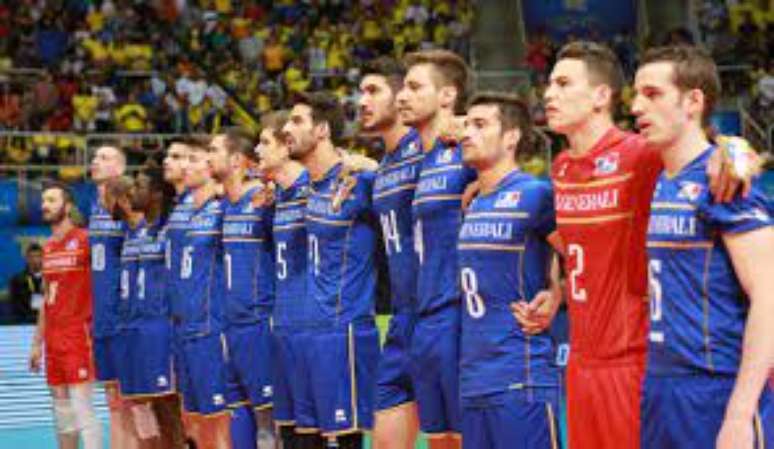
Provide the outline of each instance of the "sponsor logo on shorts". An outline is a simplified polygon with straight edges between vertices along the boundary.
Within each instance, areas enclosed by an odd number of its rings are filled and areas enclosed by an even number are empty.
[[[81,379],[86,379],[88,376],[88,371],[87,369],[83,367],[78,369],[78,377]]]
[[[216,394],[212,396],[213,400],[213,404],[217,406],[220,406],[225,404],[225,400],[223,395],[221,394]]]
[[[273,390],[272,386],[268,385],[264,386],[263,385],[262,393],[264,398],[269,398],[273,396]]]
[[[163,376],[158,376],[157,381],[157,386],[160,387],[165,387],[169,386],[169,382],[167,378],[168,377],[161,375]]]
[[[339,423],[346,422],[347,422],[347,418],[346,413],[343,409],[337,409],[335,412],[335,422]]]

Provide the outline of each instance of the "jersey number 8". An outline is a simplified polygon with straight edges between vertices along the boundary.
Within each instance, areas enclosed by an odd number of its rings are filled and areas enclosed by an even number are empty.
[[[461,277],[461,284],[465,299],[467,311],[472,318],[478,319],[484,316],[486,309],[482,298],[478,293],[477,277],[474,271],[469,266],[461,269],[460,275]]]

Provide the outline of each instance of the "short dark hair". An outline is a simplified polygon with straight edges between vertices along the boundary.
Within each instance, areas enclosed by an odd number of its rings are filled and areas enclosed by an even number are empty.
[[[35,242],[31,242],[26,248],[25,251],[25,255],[28,255],[33,252],[42,252],[42,247],[39,243]]]
[[[287,121],[288,115],[288,110],[280,110],[267,113],[261,116],[261,125],[262,129],[270,129],[276,138],[281,138],[282,133],[282,129]]]
[[[72,191],[68,185],[60,181],[56,180],[44,180],[42,187],[41,192],[44,192],[48,190],[60,190],[62,193],[64,201],[73,205],[75,204],[75,199],[74,195]]]
[[[457,54],[448,50],[437,49],[433,50],[427,50],[409,53],[404,59],[405,67],[409,67],[422,64],[429,64],[434,67],[442,79],[442,85],[451,85],[457,89],[457,100],[454,107],[455,114],[462,114],[467,103],[468,97],[472,88],[473,81],[470,69],[464,59]]]
[[[395,94],[399,90],[406,72],[405,66],[401,62],[391,57],[385,56],[381,56],[368,62],[363,69],[363,76],[372,75],[381,76],[385,78]]]
[[[721,94],[722,87],[717,67],[709,52],[700,47],[685,45],[668,46],[651,48],[645,52],[640,63],[640,67],[650,63],[666,62],[672,64],[674,68],[672,81],[681,92],[697,89],[703,92],[705,100],[705,106],[702,116],[702,124],[707,125],[716,103]]]
[[[520,160],[527,160],[543,151],[544,140],[539,132],[534,128],[529,104],[518,95],[504,92],[490,91],[482,91],[476,93],[471,100],[468,107],[479,105],[491,105],[497,107],[503,130],[519,129],[521,136],[516,151],[516,158]]]
[[[557,56],[557,61],[564,59],[576,59],[582,61],[585,65],[592,79],[597,82],[609,86],[612,91],[610,110],[611,112],[615,111],[620,102],[621,92],[625,83],[624,73],[619,60],[615,53],[607,46],[598,42],[586,41],[576,41],[565,45],[560,50]]]
[[[201,151],[207,150],[209,145],[209,138],[203,136],[197,135],[186,135],[173,140],[173,143],[178,143],[187,146],[187,147]]]
[[[255,143],[254,135],[253,135],[243,128],[239,127],[229,127],[219,134],[225,135],[225,141],[226,147],[229,153],[232,154],[238,153],[250,159],[255,159],[254,147]]]
[[[330,130],[330,136],[333,143],[337,145],[341,143],[345,124],[345,116],[343,107],[338,99],[333,93],[326,91],[320,91],[311,93],[302,93],[297,95],[296,104],[303,104],[311,108],[312,123],[317,124],[327,123]]]

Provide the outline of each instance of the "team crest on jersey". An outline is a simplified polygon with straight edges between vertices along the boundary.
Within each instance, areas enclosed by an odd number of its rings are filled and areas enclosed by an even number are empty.
[[[595,159],[595,166],[594,175],[605,175],[613,173],[617,171],[619,166],[619,159],[620,161],[619,153],[614,152]]]
[[[695,201],[701,194],[703,189],[701,185],[697,183],[689,181],[685,181],[680,183],[680,189],[677,196],[681,199],[685,199],[691,201]]]
[[[404,152],[404,156],[411,156],[419,152],[419,148],[416,142],[411,142],[406,148]]]
[[[512,192],[504,192],[500,193],[494,205],[495,208],[510,208],[517,207],[519,203],[520,199],[521,193],[520,191],[514,191]]]
[[[242,209],[242,213],[250,213],[254,212],[254,208],[255,209],[252,203],[247,203]]]
[[[436,163],[441,164],[451,163],[453,156],[453,149],[451,148],[447,148],[439,153],[436,159]]]
[[[567,163],[563,163],[557,172],[557,177],[563,177],[565,176],[568,165]]]
[[[67,242],[67,243],[65,247],[65,250],[69,251],[73,251],[78,249],[78,240],[76,239],[72,239]]]

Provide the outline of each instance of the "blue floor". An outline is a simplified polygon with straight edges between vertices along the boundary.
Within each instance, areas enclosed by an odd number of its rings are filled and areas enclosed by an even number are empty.
[[[0,430],[0,449],[54,449],[57,447],[55,435],[53,428],[48,426],[44,427],[38,427],[21,429],[5,430]],[[106,424],[103,431],[104,433],[104,448],[109,448],[109,429]]]

